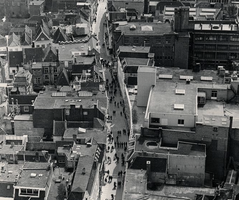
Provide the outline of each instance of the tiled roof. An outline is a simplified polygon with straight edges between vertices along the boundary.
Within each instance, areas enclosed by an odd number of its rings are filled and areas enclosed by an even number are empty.
[[[10,47],[19,46],[20,44],[20,37],[14,33],[12,33],[12,34],[8,39],[8,46]]]
[[[23,53],[24,61],[25,64],[29,62],[41,62],[44,56],[44,53],[42,48],[40,47],[38,48],[27,48],[23,49]]]

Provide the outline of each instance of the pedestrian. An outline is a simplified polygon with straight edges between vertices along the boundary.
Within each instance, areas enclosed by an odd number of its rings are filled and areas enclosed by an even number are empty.
[[[116,182],[114,182],[114,186],[113,190],[115,190],[117,186]]]
[[[125,147],[124,149],[125,153],[127,151],[127,147]]]
[[[106,176],[105,181],[106,184],[108,181]]]
[[[114,200],[114,196],[115,195],[111,194],[111,199]]]
[[[114,142],[114,146],[116,147],[116,142]]]
[[[111,149],[111,154],[113,152],[114,148],[114,146],[112,146]]]
[[[118,137],[117,135],[116,140],[118,143]]]
[[[111,151],[110,150],[110,146],[108,146],[108,151],[107,152]]]
[[[120,113],[121,117],[122,115],[122,110]]]

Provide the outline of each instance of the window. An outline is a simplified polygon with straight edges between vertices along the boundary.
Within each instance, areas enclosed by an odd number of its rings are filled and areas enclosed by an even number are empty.
[[[20,191],[20,197],[22,195],[35,196],[39,196],[39,191],[36,189],[27,189],[21,188]]]
[[[158,118],[151,118],[151,123],[160,123],[160,119]]]
[[[239,50],[239,46],[230,46],[229,49],[232,50],[237,50],[238,51]]]
[[[49,75],[46,75],[44,76],[45,80],[49,80]]]
[[[205,49],[210,50],[215,50],[216,48],[216,46],[214,45],[205,45]]]
[[[54,73],[58,73],[56,72],[58,71],[56,67],[54,69]]]
[[[129,37],[125,37],[124,39],[124,43],[127,43],[125,44],[129,43],[130,39],[129,41]]]
[[[138,37],[134,37],[133,40],[134,44],[138,44],[139,42],[139,38]]]
[[[217,127],[213,127],[213,131],[216,132],[218,131],[218,128]]]
[[[184,119],[178,119],[178,125],[181,126],[179,125],[183,126],[184,124]]]
[[[227,41],[228,40],[228,36],[219,36],[218,39],[220,41]]]
[[[34,79],[34,84],[40,84],[41,83],[41,79],[39,77]]]
[[[213,53],[205,53],[205,58],[206,58],[210,59],[215,58],[215,54]]]
[[[205,39],[207,41],[216,41],[217,39],[217,37],[215,36],[206,36]]]
[[[12,70],[12,73],[15,74],[17,72],[14,70]]]
[[[161,38],[156,38],[155,42],[158,44],[161,44]]]
[[[44,68],[44,72],[45,74],[49,73],[49,68],[47,67]]]
[[[10,190],[11,186],[9,185],[7,185],[7,190]]]
[[[212,99],[217,99],[217,91],[212,91],[211,96]]]
[[[24,112],[29,112],[29,106],[24,106],[23,109]]]
[[[218,45],[217,48],[219,50],[227,50],[228,48],[228,46],[226,45]]]
[[[239,41],[239,37],[237,36],[230,36],[230,41]]]
[[[203,36],[197,35],[195,35],[195,41],[203,41],[204,40]]]
[[[89,112],[85,111],[84,110],[83,115],[88,115],[88,113]]]

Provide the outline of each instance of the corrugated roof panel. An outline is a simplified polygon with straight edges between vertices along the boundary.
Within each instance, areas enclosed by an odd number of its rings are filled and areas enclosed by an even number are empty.
[[[180,80],[189,80],[187,79],[193,80],[193,76],[190,76],[180,75]]]
[[[173,77],[173,75],[161,74],[159,75],[159,79],[172,79]]]
[[[201,81],[212,81],[213,79],[213,77],[205,76],[201,76],[200,80],[201,78]]]

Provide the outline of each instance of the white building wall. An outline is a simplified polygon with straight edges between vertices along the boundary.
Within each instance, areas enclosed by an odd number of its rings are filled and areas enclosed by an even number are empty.
[[[148,102],[148,99],[150,91],[152,85],[156,85],[156,69],[154,68],[150,68],[150,69],[148,72],[147,69],[148,67],[139,67],[138,72],[138,82],[137,86],[138,90],[137,97],[137,106],[142,106],[146,107]],[[144,68],[147,70],[143,70]]]

